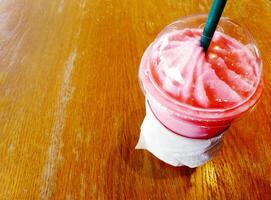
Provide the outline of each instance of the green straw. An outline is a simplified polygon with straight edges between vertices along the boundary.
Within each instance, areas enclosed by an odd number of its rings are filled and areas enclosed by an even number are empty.
[[[205,27],[204,28],[203,33],[201,37],[200,43],[206,53],[207,51],[209,46],[215,31],[218,23],[221,16],[227,0],[214,0],[211,7],[206,23]]]

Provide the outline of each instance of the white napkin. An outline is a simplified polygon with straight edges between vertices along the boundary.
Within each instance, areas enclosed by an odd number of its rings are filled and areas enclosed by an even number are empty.
[[[153,114],[149,107],[149,103],[146,103],[146,115],[141,127],[141,131],[139,140],[135,148],[138,149],[146,149],[158,158],[163,161],[171,165],[176,166],[182,166],[184,165],[193,168],[202,165],[211,159],[221,148],[223,144],[223,136],[225,132],[215,137],[207,139],[193,139],[177,135],[169,130],[160,123]]]

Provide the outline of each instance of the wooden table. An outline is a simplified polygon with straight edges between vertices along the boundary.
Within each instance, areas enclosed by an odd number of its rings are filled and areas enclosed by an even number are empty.
[[[254,37],[262,54],[265,71],[265,91],[256,110],[248,116],[232,126],[226,136],[224,148],[214,160],[195,170],[183,167],[175,168],[165,164],[147,152],[134,149],[139,133],[140,125],[144,116],[144,98],[138,84],[137,71],[143,51],[164,26],[177,18],[194,13],[208,12],[211,0],[172,0],[166,1],[144,0],[80,0],[14,0],[0,2],[0,199],[139,199],[271,199],[271,111],[270,106],[271,92],[271,2],[267,0],[252,0],[228,1],[224,15],[230,17],[248,29]]]

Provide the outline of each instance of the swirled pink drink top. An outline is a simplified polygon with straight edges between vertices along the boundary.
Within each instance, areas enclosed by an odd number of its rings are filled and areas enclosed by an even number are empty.
[[[232,107],[244,100],[254,91],[259,78],[258,64],[256,62],[256,58],[249,52],[248,48],[237,41],[219,32],[214,35],[212,42],[207,55],[203,52],[202,46],[201,48],[199,42],[201,36],[202,30],[198,29],[184,29],[184,30],[172,32],[165,35],[156,42],[152,48],[151,63],[151,72],[157,85],[169,95],[180,102],[191,105],[195,107],[206,108],[225,108]]]

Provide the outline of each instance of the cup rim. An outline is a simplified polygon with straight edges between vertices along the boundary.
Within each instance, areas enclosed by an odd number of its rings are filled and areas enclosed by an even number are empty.
[[[197,107],[178,101],[172,97],[171,97],[161,90],[157,84],[151,78],[150,74],[149,79],[157,94],[159,94],[159,99],[162,98],[166,103],[167,107],[162,103],[158,103],[163,106],[175,112],[171,113],[174,114],[178,117],[185,117],[179,114],[180,113],[184,114],[186,118],[189,118],[195,120],[202,118],[201,120],[216,120],[229,118],[233,118],[238,115],[238,116],[245,112],[255,105],[260,98],[262,93],[263,73],[262,74],[263,68],[260,53],[252,36],[247,29],[243,28],[243,27],[227,17],[221,17],[220,21],[229,22],[234,25],[239,27],[245,34],[248,38],[249,42],[253,44],[253,47],[255,51],[256,61],[259,68],[259,79],[255,86],[255,90],[247,97],[243,100],[235,105],[228,108],[203,108]],[[140,70],[142,69],[142,65],[143,59],[146,59],[146,55],[150,51],[153,44],[167,28],[179,22],[188,18],[196,17],[200,17],[207,18],[207,14],[192,14],[194,15],[185,16],[178,19],[172,22],[159,32],[156,38],[152,44],[147,48],[143,56],[140,66]],[[150,100],[155,100],[157,104],[156,98],[151,95],[147,94],[144,88],[145,88],[143,83],[143,90]],[[198,115],[203,113],[204,117],[201,117]],[[147,62],[148,67],[150,63],[146,60]],[[212,115],[215,113],[217,115]],[[170,105],[167,103],[170,102]]]

